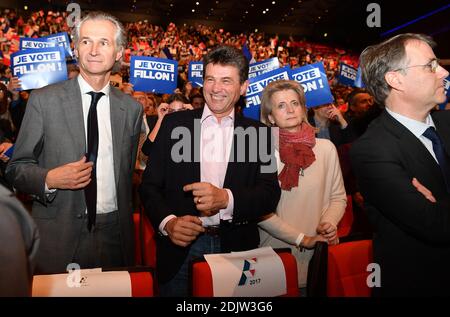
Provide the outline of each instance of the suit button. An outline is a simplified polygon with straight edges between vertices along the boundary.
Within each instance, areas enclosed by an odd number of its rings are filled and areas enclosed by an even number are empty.
[[[77,219],[82,219],[83,215],[80,213],[79,212],[76,216]]]

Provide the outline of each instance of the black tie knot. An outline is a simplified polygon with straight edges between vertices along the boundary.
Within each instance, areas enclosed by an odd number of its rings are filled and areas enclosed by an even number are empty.
[[[434,127],[429,127],[423,134],[423,135],[435,144],[441,143],[439,136],[438,136]]]
[[[97,92],[91,91],[87,93],[90,95],[91,95],[91,106],[95,105],[93,106],[95,107],[100,99],[104,94],[103,92]]]

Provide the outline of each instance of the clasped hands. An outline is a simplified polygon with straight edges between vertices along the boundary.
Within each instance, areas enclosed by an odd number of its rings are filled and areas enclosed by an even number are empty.
[[[219,188],[207,182],[196,182],[184,186],[183,191],[187,192],[192,191],[193,199],[197,209],[202,217],[207,217],[212,216],[228,206],[228,192],[224,189]],[[187,215],[179,217],[174,217],[167,222],[165,229],[169,237],[174,244],[185,247],[187,246],[195,240],[199,234],[203,233],[205,230],[199,217],[191,215]]]

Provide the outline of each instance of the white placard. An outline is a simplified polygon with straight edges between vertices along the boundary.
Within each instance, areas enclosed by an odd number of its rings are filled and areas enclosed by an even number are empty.
[[[70,273],[63,274],[37,275],[33,277],[32,297],[132,297],[130,273],[126,271],[121,271],[101,272],[101,269],[95,269],[93,270],[84,270],[74,271]]]
[[[280,296],[287,293],[285,270],[282,260],[270,246],[242,252],[236,252],[220,254],[212,254],[204,256],[211,269],[212,275],[214,296],[217,297],[267,297]]]

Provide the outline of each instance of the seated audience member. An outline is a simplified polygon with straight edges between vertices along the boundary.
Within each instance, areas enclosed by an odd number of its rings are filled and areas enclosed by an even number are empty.
[[[340,111],[335,105],[331,104],[327,104],[311,108],[308,112],[308,122],[317,129],[316,134],[316,138],[322,138],[330,140],[337,147],[345,142],[345,129],[347,128],[348,124],[344,117]]]
[[[145,155],[149,156],[150,150],[153,142],[157,135],[161,125],[162,121],[166,114],[186,110],[191,110],[193,109],[189,102],[182,94],[178,93],[174,93],[167,98],[167,103],[162,103],[158,106],[157,111],[158,117],[157,115],[157,120],[153,128],[144,143],[141,150]]]
[[[378,105],[374,103],[374,98],[369,93],[366,89],[356,88],[349,94],[347,98],[348,106],[348,110],[345,114],[345,119],[347,120],[348,126],[346,130],[346,135],[347,143],[351,143],[360,137],[366,130],[371,121],[377,117],[381,113],[381,109]]]
[[[190,97],[192,107],[195,109],[198,109],[204,107],[205,103],[205,102],[204,98],[202,94],[198,93],[199,94],[195,94]]]
[[[133,95],[134,89],[133,90],[133,85],[129,83],[123,83],[121,88],[119,89],[124,93],[129,95]]]

